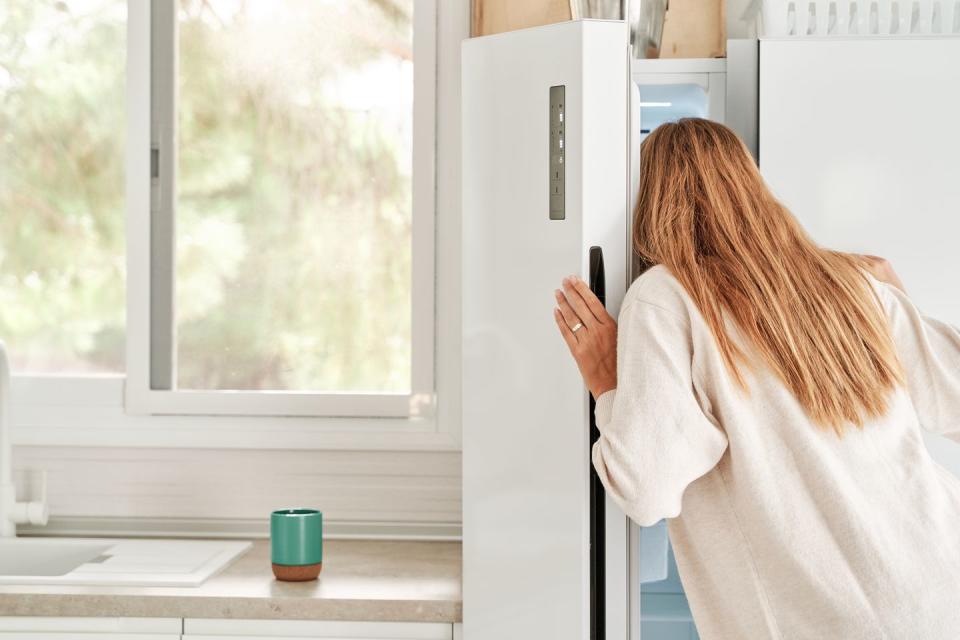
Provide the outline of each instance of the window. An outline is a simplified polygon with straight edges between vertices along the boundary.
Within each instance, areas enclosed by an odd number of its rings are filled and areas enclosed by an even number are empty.
[[[412,1],[364,2],[180,0],[176,26],[179,55],[176,78],[175,287],[176,382],[179,389],[294,390],[350,392],[407,392],[411,389],[411,299],[413,66]]]
[[[142,128],[146,113],[130,127],[129,155],[141,164],[131,172],[150,171],[149,192],[142,176],[132,175],[128,215],[143,255],[130,255],[131,284],[141,281],[148,296],[131,298],[129,352],[143,346],[143,355],[128,359],[127,405],[143,412],[282,415],[407,416],[428,412],[433,402],[433,126],[435,7],[426,0],[368,0],[360,2],[301,0],[155,0],[149,13],[151,47],[149,92],[150,156]]]
[[[124,159],[126,4],[123,0],[76,0],[57,2],[30,0],[5,0],[0,6],[0,338],[6,342],[15,372],[39,374],[89,374],[123,372],[125,320]]]
[[[434,404],[434,185],[436,70],[436,0],[49,0],[8,0],[0,8],[0,337],[6,340],[31,407],[61,389],[70,401],[102,408],[123,382],[124,409],[138,425],[150,414],[202,416],[177,424],[182,429],[218,416],[270,416],[350,418],[422,418],[432,415]],[[90,373],[113,373],[111,385],[94,387]],[[356,423],[372,433],[374,421],[344,421],[337,428]],[[409,420],[399,430],[421,429]]]

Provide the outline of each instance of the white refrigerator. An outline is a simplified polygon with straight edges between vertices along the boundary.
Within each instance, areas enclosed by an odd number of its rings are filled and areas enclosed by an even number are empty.
[[[590,445],[596,436],[591,399],[553,322],[554,292],[564,275],[577,274],[590,283],[614,317],[631,278],[628,211],[636,188],[636,155],[640,139],[661,122],[685,115],[724,119],[726,91],[725,60],[631,61],[625,23],[613,21],[577,21],[467,40],[462,50],[464,431],[464,635],[467,640],[528,640],[637,639],[640,632],[640,584],[668,578],[671,567],[663,528],[647,531],[650,544],[641,544],[642,534],[604,494],[590,464]],[[663,608],[675,607],[685,633],[692,628],[681,590],[657,595]],[[641,564],[640,557],[648,546],[651,561]]]
[[[891,257],[920,306],[960,325],[960,298],[952,281],[960,269],[960,253],[954,248],[960,205],[960,94],[960,38],[730,41],[726,60],[632,60],[622,21],[576,21],[468,40],[462,50],[463,229],[463,410],[464,640],[695,640],[697,636],[662,526],[640,530],[606,499],[589,463],[590,446],[595,436],[591,400],[552,320],[553,292],[565,275],[578,274],[592,285],[613,316],[638,266],[631,267],[629,212],[637,186],[636,163],[640,139],[661,123],[687,115],[727,122],[747,141],[772,187],[820,242],[840,249],[867,250]],[[930,439],[931,451],[957,474],[960,460],[954,444]]]

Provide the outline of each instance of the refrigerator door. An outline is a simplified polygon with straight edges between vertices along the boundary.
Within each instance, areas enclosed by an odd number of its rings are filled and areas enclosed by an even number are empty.
[[[464,636],[466,640],[578,640],[627,638],[627,521],[591,482],[589,398],[575,364],[553,321],[554,291],[570,273],[603,284],[607,309],[616,316],[626,287],[627,101],[628,75],[626,26],[620,22],[576,21],[464,41],[462,63],[463,231],[463,404]]]
[[[960,326],[960,290],[955,279],[960,267],[957,238],[960,233],[960,160],[960,38],[850,39],[762,40],[760,46],[760,168],[774,191],[818,242],[835,249],[880,255],[893,262],[916,306],[931,316]],[[931,435],[926,442],[935,459],[960,476],[960,445]]]

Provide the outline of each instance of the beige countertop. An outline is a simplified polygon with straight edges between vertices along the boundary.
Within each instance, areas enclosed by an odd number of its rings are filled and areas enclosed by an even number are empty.
[[[306,583],[285,583],[274,580],[271,571],[268,541],[256,541],[251,549],[220,573],[197,588],[139,587],[28,586],[0,585],[0,616],[78,616],[279,619],[438,622],[460,622],[462,613],[461,578],[461,544],[452,542],[325,540],[324,545],[324,565],[319,580]]]

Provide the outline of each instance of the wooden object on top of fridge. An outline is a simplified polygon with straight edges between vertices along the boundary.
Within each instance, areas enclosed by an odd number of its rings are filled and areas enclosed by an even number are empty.
[[[713,58],[726,56],[726,28],[725,5],[724,0],[670,0],[665,17],[659,58]]]
[[[473,0],[471,15],[471,37],[481,36],[572,20],[578,17],[574,0]]]

